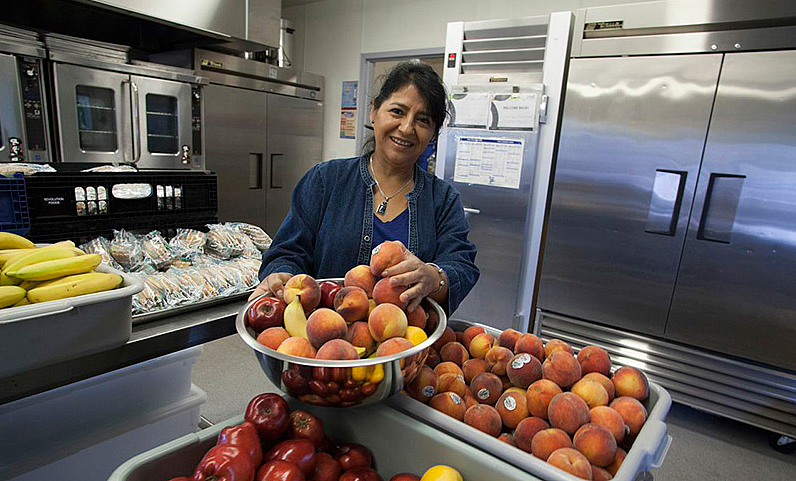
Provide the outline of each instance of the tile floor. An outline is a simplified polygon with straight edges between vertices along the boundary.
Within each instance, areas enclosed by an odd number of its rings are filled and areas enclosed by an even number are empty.
[[[667,423],[673,442],[661,469],[652,472],[654,479],[659,481],[766,480],[796,480],[796,454],[781,454],[769,447],[766,431],[699,411],[683,405],[674,404],[667,418]],[[207,344],[193,369],[193,382],[208,393],[208,402],[202,407],[202,415],[212,422],[218,422],[242,413],[249,399],[257,394],[271,389],[252,352],[237,336],[230,336]]]

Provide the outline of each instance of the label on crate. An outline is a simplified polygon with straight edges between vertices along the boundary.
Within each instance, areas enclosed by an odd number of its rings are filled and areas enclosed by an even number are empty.
[[[503,405],[504,403],[504,406],[507,410],[512,411],[516,409],[517,405],[517,403],[515,399],[511,396],[507,396],[504,400]]]

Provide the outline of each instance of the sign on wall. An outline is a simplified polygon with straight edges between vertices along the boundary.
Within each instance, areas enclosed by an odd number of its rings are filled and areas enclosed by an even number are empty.
[[[356,125],[356,117],[358,81],[343,81],[342,86],[341,106],[340,125],[340,138],[347,139],[355,139]]]

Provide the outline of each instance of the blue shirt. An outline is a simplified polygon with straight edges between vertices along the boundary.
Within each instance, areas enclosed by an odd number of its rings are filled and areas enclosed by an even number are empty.
[[[389,240],[396,240],[401,241],[404,245],[408,245],[408,219],[409,221],[408,209],[404,209],[400,214],[390,221],[385,222],[380,219],[374,214],[373,235],[372,246],[378,246],[383,242]]]
[[[290,211],[274,237],[271,247],[263,255],[263,262],[259,274],[261,280],[273,272],[305,273],[317,278],[343,277],[346,272],[357,265],[369,264],[373,233],[373,187],[375,183],[368,170],[368,154],[361,157],[333,160],[317,164],[298,182],[292,194]],[[476,283],[480,273],[475,264],[476,248],[468,239],[469,227],[458,192],[450,184],[415,166],[415,188],[406,195],[408,206],[409,228],[407,248],[423,262],[433,262],[441,267],[448,278],[448,305],[443,307],[448,314],[453,312]]]

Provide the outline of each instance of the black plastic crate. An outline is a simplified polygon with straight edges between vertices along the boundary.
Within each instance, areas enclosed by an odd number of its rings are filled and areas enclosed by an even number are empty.
[[[26,184],[24,176],[20,174],[16,174],[12,177],[7,177],[0,175],[0,231],[11,232],[19,235],[26,236],[30,230],[30,221],[26,189]]]
[[[199,228],[206,231],[205,224],[217,222],[217,179],[215,174],[202,172],[79,173],[40,173],[27,178],[27,191],[30,214],[30,239],[36,242],[49,242],[69,239],[81,243],[99,236],[111,237],[115,229],[123,229],[139,232],[159,230],[166,236],[172,235],[177,228]],[[114,187],[123,184],[140,184],[150,186],[151,194],[143,198],[120,198],[114,195]]]

